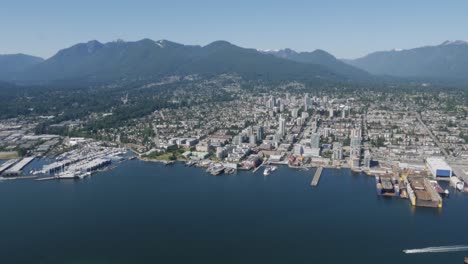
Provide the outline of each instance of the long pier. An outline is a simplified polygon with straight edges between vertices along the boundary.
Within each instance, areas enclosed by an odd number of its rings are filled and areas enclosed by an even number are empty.
[[[35,157],[25,157],[20,161],[15,164],[11,167],[7,169],[4,173],[5,176],[18,176],[21,174],[21,170],[27,165],[35,159]]]
[[[311,185],[312,187],[316,187],[318,185],[323,169],[323,167],[318,167],[316,171],[312,180]]]
[[[8,168],[12,167],[15,163],[19,161],[19,159],[11,159],[13,160],[9,160],[4,163],[0,166],[0,174],[7,170]]]

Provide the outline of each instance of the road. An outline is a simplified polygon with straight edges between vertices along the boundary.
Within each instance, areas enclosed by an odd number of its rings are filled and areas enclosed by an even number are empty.
[[[430,136],[442,152],[444,155],[446,159],[447,157],[448,159],[449,155],[445,149],[442,146],[438,139],[434,135],[431,130],[427,127],[425,123],[423,122],[419,113],[415,113],[417,118],[420,123]]]

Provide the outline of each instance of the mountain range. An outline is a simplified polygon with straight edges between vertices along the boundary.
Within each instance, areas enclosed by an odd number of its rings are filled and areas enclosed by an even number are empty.
[[[346,60],[347,63],[365,70],[373,74],[382,75],[387,75],[401,77],[410,77],[447,80],[463,81],[468,82],[468,41],[446,41],[439,45],[433,46],[427,46],[418,48],[403,50],[396,50],[375,52],[361,58],[350,60]]]
[[[322,65],[306,64],[280,58],[251,49],[241,48],[225,41],[217,41],[205,46],[199,46],[183,45],[165,40],[155,41],[147,39],[134,42],[115,41],[103,44],[97,41],[90,41],[86,43],[81,43],[62,50],[50,58],[23,70],[10,74],[10,80],[15,80],[33,82],[67,80],[84,80],[92,82],[108,82],[132,79],[137,80],[158,78],[167,76],[195,74],[206,75],[216,75],[226,73],[236,73],[247,79],[306,80],[340,80],[345,78]]]
[[[366,81],[385,80],[387,76],[434,80],[454,80],[468,83],[468,41],[446,41],[440,45],[404,50],[397,50],[376,52],[355,60],[340,60],[323,50],[317,50],[310,52],[299,52],[289,49],[270,51],[263,51],[239,47],[225,41],[216,41],[205,46],[185,45],[165,40],[154,41],[149,39],[144,39],[139,41],[127,42],[120,40],[106,43],[102,43],[95,40],[77,44],[61,50],[50,58],[45,60],[37,57],[22,54],[8,55],[0,55],[0,80],[21,83],[39,83],[55,81],[114,82],[124,80],[151,80],[176,75],[198,74],[211,76],[226,73],[235,73],[247,79],[292,80],[303,80],[321,82]]]

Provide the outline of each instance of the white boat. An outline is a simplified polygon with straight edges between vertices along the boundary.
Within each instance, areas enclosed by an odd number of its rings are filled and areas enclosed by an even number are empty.
[[[270,175],[271,169],[270,167],[266,167],[263,173],[265,175],[263,176],[267,176]]]
[[[61,179],[74,179],[78,177],[74,174],[76,173],[65,171],[67,172],[63,172],[55,175],[56,178]]]
[[[464,182],[461,181],[456,184],[456,189],[461,192],[463,192],[464,188],[464,184],[465,186]]]
[[[277,167],[275,166],[271,166],[271,171],[273,172],[277,170]]]

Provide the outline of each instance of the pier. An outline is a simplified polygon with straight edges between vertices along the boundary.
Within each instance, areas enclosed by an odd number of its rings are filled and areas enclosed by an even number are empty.
[[[18,162],[19,159],[11,159],[13,160],[9,160],[4,163],[0,166],[0,174],[2,173],[12,166],[17,162]]]
[[[318,185],[323,169],[323,167],[318,167],[316,171],[312,180],[311,185],[312,187],[316,187]]]
[[[21,174],[21,170],[27,165],[34,160],[35,157],[28,157],[24,158],[15,164],[7,170],[4,172],[4,176],[18,176]]]
[[[254,168],[253,173],[254,173],[258,170],[265,164],[267,164],[265,163],[269,160],[266,160],[262,161],[262,162],[258,167]]]

